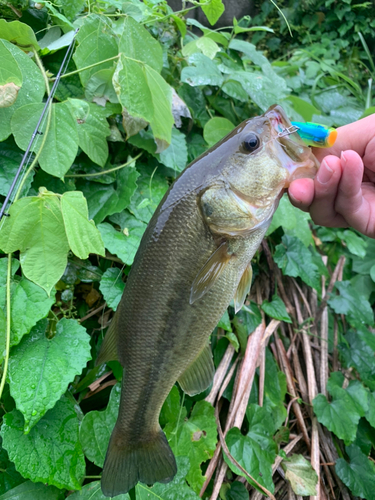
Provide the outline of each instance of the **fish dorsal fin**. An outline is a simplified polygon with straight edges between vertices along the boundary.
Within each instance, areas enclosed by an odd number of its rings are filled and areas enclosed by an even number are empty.
[[[206,293],[216,282],[224,270],[231,257],[228,253],[228,246],[227,242],[223,242],[211,256],[199,272],[192,285],[190,299],[190,304],[192,304]]]
[[[117,329],[118,317],[119,315],[117,311],[112,319],[102,344],[100,350],[96,363],[97,366],[105,362],[109,361],[118,360],[117,343]]]
[[[241,278],[237,289],[234,298],[235,314],[241,309],[250,290],[252,282],[252,270],[251,263],[249,263],[244,272]]]
[[[178,382],[184,392],[191,396],[193,396],[202,392],[207,389],[212,382],[215,370],[214,367],[210,345],[206,345],[204,348],[195,360],[185,371],[179,378]]]

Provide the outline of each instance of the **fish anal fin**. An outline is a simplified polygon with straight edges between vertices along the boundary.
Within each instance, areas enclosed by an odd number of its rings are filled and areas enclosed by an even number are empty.
[[[208,388],[212,382],[215,370],[214,367],[210,345],[206,345],[199,355],[195,360],[185,371],[179,378],[178,382],[184,392],[191,396],[193,396],[202,392]]]
[[[241,278],[237,289],[234,298],[235,314],[241,309],[250,290],[252,282],[252,270],[251,263],[249,263],[244,272]]]
[[[119,360],[118,356],[117,345],[117,333],[118,313],[116,312],[112,319],[102,344],[100,350],[96,363],[97,366],[102,364],[108,361]]]
[[[228,253],[228,246],[227,242],[223,242],[211,256],[204,265],[194,280],[191,290],[190,300],[190,304],[192,304],[206,293],[216,282],[221,275],[229,261],[231,257]]]

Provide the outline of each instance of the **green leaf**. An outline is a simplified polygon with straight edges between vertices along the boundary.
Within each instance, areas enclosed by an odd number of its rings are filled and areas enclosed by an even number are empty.
[[[101,489],[100,481],[95,481],[89,483],[82,487],[81,491],[80,491],[68,496],[70,496],[70,500],[105,500],[109,497],[105,497],[102,492]],[[130,500],[129,494],[121,494],[115,496],[116,500]]]
[[[8,451],[9,457],[15,464],[16,468],[25,478],[29,478],[34,482],[42,482],[62,488],[73,489],[80,489],[85,473],[85,462],[81,446],[78,440],[78,419],[73,405],[68,398],[63,397],[38,423],[27,435],[23,434],[24,423],[22,415],[17,409],[4,415],[4,422],[1,429],[1,434],[3,438],[3,446]]]
[[[22,86],[18,93],[17,99],[12,106],[5,108],[0,108],[0,141],[5,140],[11,133],[11,119],[16,109],[29,103],[41,102],[45,92],[45,85],[43,77],[40,71],[34,62],[22,50],[11,43],[4,40],[0,42],[13,56],[17,62],[22,74]]]
[[[217,326],[220,328],[221,328],[228,332],[231,332],[232,330],[231,324],[229,316],[228,311],[225,311]]]
[[[68,20],[73,21],[75,17],[83,8],[85,4],[85,0],[59,0],[59,4],[62,8],[64,13]]]
[[[16,487],[21,484],[25,482],[25,479],[19,474],[15,468],[14,464],[9,460],[7,452],[2,448],[0,448],[0,467],[1,471],[0,480],[0,500],[3,498],[4,493],[8,492]]]
[[[365,414],[365,416],[367,420],[371,425],[374,430],[375,428],[375,392],[373,392],[369,394],[368,403],[368,409]]]
[[[282,227],[285,234],[296,237],[302,241],[306,247],[313,243],[312,233],[308,222],[310,218],[309,214],[303,212],[295,207],[291,204],[287,195],[285,194],[281,199],[278,207],[273,217],[267,232],[267,236],[271,234],[280,227]]]
[[[76,38],[78,46],[73,56],[74,61],[78,69],[98,63],[118,55],[118,47],[116,38],[112,30],[110,22],[106,17],[95,14],[92,14],[84,18],[84,21],[77,34]],[[107,61],[79,73],[81,82],[84,87],[92,75],[98,71],[109,68],[114,67],[114,61]]]
[[[91,359],[90,350],[90,338],[84,327],[80,326],[76,320],[70,319],[63,319],[56,324],[56,335],[52,339],[46,338],[47,319],[41,321],[31,330],[30,334],[22,339],[21,343],[12,350],[9,365],[9,375],[10,392],[16,403],[17,409],[21,411],[24,417],[24,431],[26,435],[56,402],[67,389],[69,383],[73,381],[75,376],[81,373],[87,362]]]
[[[241,347],[241,351],[244,352],[246,348],[247,342],[247,338],[255,329],[262,321],[261,313],[256,303],[251,302],[249,307],[244,305],[241,309],[235,316],[232,321],[240,343]]]
[[[87,413],[84,417],[81,424],[79,434],[80,441],[84,452],[87,458],[99,467],[103,467],[105,457],[110,437],[117,419],[121,393],[121,384],[116,384],[112,390],[107,408],[103,411],[92,411]]]
[[[312,467],[310,462],[309,462],[301,455],[294,454],[287,459],[284,459],[281,464],[284,471],[286,479],[290,482],[293,490],[296,495],[306,496],[309,495],[316,495],[316,488],[318,481],[318,475]]]
[[[265,313],[269,316],[278,320],[287,322],[288,323],[293,323],[289,315],[286,310],[285,304],[279,296],[273,295],[271,303],[264,299],[261,307]]]
[[[105,248],[101,236],[93,221],[88,221],[88,210],[86,200],[81,192],[75,191],[64,192],[61,198],[61,210],[65,228],[66,234],[70,248],[75,255],[82,259],[87,259],[90,253],[94,253],[105,256]]]
[[[106,119],[107,114],[105,110],[96,104],[86,102],[80,99],[69,99],[68,102],[71,113],[77,124],[78,140],[78,145],[87,155],[93,162],[103,167],[107,161],[108,155],[108,145],[106,137],[110,135],[110,130],[109,125]]]
[[[224,80],[222,75],[213,61],[208,57],[199,53],[195,53],[189,57],[189,66],[183,68],[181,74],[181,82],[185,82],[192,86],[211,85],[221,86]]]
[[[350,460],[349,463],[341,457],[336,462],[335,470],[338,476],[349,489],[353,495],[370,500],[375,500],[375,466],[366,455],[363,454],[358,446],[352,445],[345,448]]]
[[[230,489],[227,490],[225,496],[225,500],[249,500],[249,493],[245,485],[242,483],[238,481],[233,481],[235,482],[230,483]],[[229,483],[225,483],[228,484],[229,486]]]
[[[255,104],[257,104],[264,112],[272,103],[282,101],[288,95],[288,88],[284,79],[277,75],[268,61],[262,64],[262,72],[256,71],[236,71],[231,74],[231,79],[239,82]],[[257,54],[255,60],[259,60],[259,54]]]
[[[180,394],[178,389],[176,385],[174,385],[171,390],[168,396],[164,402],[161,410],[160,415],[159,421],[162,428],[164,428],[166,424],[172,425],[176,424],[177,420],[179,419],[180,407]]]
[[[276,429],[273,419],[266,408],[258,406],[257,404],[249,404],[246,410],[246,415],[249,426],[249,431],[247,435],[261,446],[262,449],[266,449],[276,454],[277,448],[272,436]]]
[[[345,314],[352,325],[359,328],[365,325],[374,325],[374,314],[370,304],[366,298],[357,292],[352,286],[350,281],[343,281],[341,282],[336,282],[335,287],[340,293],[340,295],[332,295],[328,301],[328,303],[333,310],[338,314]]]
[[[175,22],[177,27],[180,32],[182,37],[184,38],[186,35],[187,30],[186,25],[183,19],[182,19],[176,15],[171,15],[171,17]]]
[[[115,68],[111,68],[109,69],[103,69],[92,74],[92,75],[87,82],[85,89],[85,96],[88,101],[92,101],[99,102],[99,99],[103,98],[107,101],[114,103],[118,103],[118,99],[114,89],[112,81]]]
[[[313,403],[314,410],[319,422],[326,426],[332,432],[347,444],[351,443],[355,439],[358,423],[361,417],[363,417],[368,409],[368,403],[369,393],[359,381],[351,381],[347,389],[341,387],[344,376],[340,373],[335,371],[331,376],[327,384],[327,388],[332,397],[332,403],[328,402],[326,396],[320,394],[314,398]]]
[[[247,103],[249,99],[247,92],[243,89],[242,85],[237,81],[231,80],[227,80],[222,87],[223,92],[232,97],[242,102]]]
[[[236,351],[237,353],[240,346],[237,336],[232,332],[228,332],[225,334],[225,338],[228,339],[231,344],[232,344]]]
[[[40,48],[36,38],[34,32],[31,27],[24,23],[17,21],[8,22],[3,19],[0,19],[0,28],[1,38],[10,41],[21,48],[26,52],[30,52],[34,48],[38,51]]]
[[[247,32],[256,31],[266,31],[272,33],[274,33],[274,30],[266,26],[257,26],[245,28],[234,24],[234,32],[235,34]]]
[[[49,2],[48,2],[44,4],[44,5],[49,12],[52,20],[54,24],[60,26],[63,31],[65,32],[69,32],[69,31],[74,29],[74,27],[72,23],[68,20],[66,16],[65,16]]]
[[[137,500],[199,500],[200,497],[186,484],[185,477],[187,477],[189,469],[189,461],[187,457],[176,457],[177,465],[178,469],[175,478],[170,482],[166,484],[157,483],[151,488],[139,483],[135,486],[136,496]]]
[[[275,449],[264,445],[260,445],[254,437],[249,435],[243,436],[238,428],[231,428],[226,436],[226,442],[230,453],[245,470],[261,484],[273,493],[274,487],[272,480],[272,465],[276,456]],[[224,459],[232,471],[239,475],[244,476],[243,472],[232,464],[224,453]],[[247,478],[248,482],[255,487],[255,485]]]
[[[10,207],[9,212],[11,216],[4,223],[0,236],[0,248],[6,253],[10,253],[20,249],[22,269],[26,277],[46,290],[49,295],[52,288],[62,275],[66,266],[69,246],[64,227],[59,200],[57,196],[47,191],[40,196],[23,198],[19,200]]]
[[[369,423],[365,418],[361,418],[358,426],[356,438],[353,444],[359,447],[366,456],[370,454],[373,445],[375,445],[375,430]],[[370,396],[369,400],[374,396]]]
[[[0,169],[0,195],[6,196],[14,179],[22,159],[23,155],[22,151],[9,141],[8,141],[1,144]],[[33,175],[29,175],[21,192],[21,197],[27,195],[33,180]]]
[[[340,239],[344,241],[348,249],[352,254],[357,256],[361,258],[365,257],[366,253],[366,248],[368,244],[363,238],[359,236],[354,232],[350,230],[345,230],[343,231],[337,231],[337,235]]]
[[[201,50],[203,54],[211,59],[213,59],[218,52],[219,52],[220,48],[217,43],[212,40],[212,39],[205,36],[200,37],[202,38],[198,38],[197,43],[197,47]]]
[[[339,348],[345,361],[347,367],[355,367],[360,375],[362,380],[375,380],[375,374],[374,353],[375,347],[373,344],[374,335],[370,332],[364,329],[359,329],[355,331],[349,330],[345,335],[345,340],[349,345],[343,343],[339,345]]]
[[[266,363],[263,406],[272,417],[274,424],[274,430],[278,429],[282,425],[286,418],[287,413],[284,404],[285,396],[287,389],[286,377],[284,373],[278,369],[277,365],[269,349],[266,349]]]
[[[214,117],[207,122],[204,127],[203,134],[204,138],[209,145],[209,146],[213,146],[215,144],[228,134],[233,130],[234,126],[232,122],[225,118],[218,117]]]
[[[0,69],[0,86],[4,85],[8,83],[13,83],[20,87],[22,86],[23,76],[16,59],[2,40],[0,40],[0,57],[2,61],[2,65]],[[0,19],[0,28],[2,23],[5,23],[5,21]]]
[[[312,121],[313,114],[319,114],[319,110],[314,106],[308,102],[301,98],[293,95],[287,96],[287,101],[291,102],[292,105],[296,112],[306,121]]]
[[[125,283],[121,280],[122,274],[122,270],[118,268],[109,268],[103,275],[100,283],[99,288],[103,295],[104,299],[109,307],[116,311],[118,305],[121,299],[123,292],[125,288]]]
[[[158,170],[154,171],[152,169],[143,167],[141,171],[141,175],[137,181],[138,187],[131,199],[128,210],[134,214],[136,218],[144,222],[148,223],[168,188],[168,183],[166,179]]]
[[[156,141],[158,145],[157,153],[163,151],[171,142],[171,132],[174,121],[171,109],[172,101],[172,89],[160,75],[152,68],[146,64],[127,58],[124,54],[120,54],[120,56],[113,79],[114,88],[118,96],[119,101],[131,116],[141,118],[150,124]]]
[[[202,36],[204,37],[197,38],[186,44],[182,49],[182,53],[184,57],[188,57],[195,53],[200,52],[212,60],[220,49],[216,42],[212,39],[208,37]]]
[[[284,275],[296,277],[300,277],[303,281],[316,290],[320,290],[320,274],[318,266],[314,262],[312,254],[299,239],[293,236],[285,235],[282,238],[282,243],[277,246],[274,256],[274,260],[283,272]]]
[[[61,29],[57,26],[52,26],[46,33],[43,38],[39,40],[39,44],[41,48],[41,55],[46,55],[56,51],[62,48],[69,46],[73,39],[75,35],[75,31],[73,30],[69,31],[61,36]]]
[[[220,49],[216,42],[210,38],[206,37],[202,37],[197,40],[196,44],[197,46],[205,56],[209,57],[211,60],[215,58],[216,53],[220,51]]]
[[[172,132],[171,143],[169,147],[156,156],[161,163],[170,168],[174,171],[174,175],[181,172],[186,167],[188,159],[187,147],[186,142],[186,138],[185,134],[184,134],[174,127],[173,126]]]
[[[205,5],[201,7],[207,18],[211,26],[215,24],[224,12],[225,11],[225,7],[222,2],[222,0],[211,0],[211,2],[207,5]]]
[[[13,275],[11,281],[11,335],[10,346],[17,345],[25,334],[29,333],[32,327],[41,319],[46,317],[55,300],[53,292],[50,298],[44,290],[37,285],[25,278]],[[0,360],[2,358],[5,347],[5,329],[6,307],[6,288],[5,284],[7,269],[7,259],[5,258],[0,260],[0,311],[3,312],[4,324],[0,326]],[[19,263],[15,260],[18,266],[14,268],[13,273],[17,270]]]
[[[82,190],[87,200],[89,212],[89,217],[98,223],[105,219],[108,215],[112,215],[120,212],[129,206],[131,200],[137,188],[137,179],[140,175],[134,166],[130,165],[115,172],[115,184],[107,185],[101,185],[92,181],[78,182],[77,187]]]
[[[53,486],[45,485],[41,483],[34,483],[30,481],[26,481],[21,484],[10,490],[0,496],[0,500],[62,500],[63,496],[63,492],[57,488]]]
[[[160,44],[145,28],[131,17],[129,16],[125,18],[123,26],[123,32],[119,44],[119,52],[124,54],[125,56],[145,63],[160,74],[163,64],[162,48]]]
[[[372,268],[375,264],[375,239],[368,239],[367,242],[366,254],[364,258],[358,257],[353,257],[353,271],[360,274],[365,275],[369,274]]]
[[[127,215],[127,220],[125,228],[120,232],[116,230],[113,226],[107,223],[99,224],[98,228],[100,232],[106,248],[113,254],[117,255],[122,261],[128,265],[132,264],[143,234],[146,229],[146,224],[138,220],[129,213]]]
[[[64,103],[52,103],[51,123],[49,131],[38,161],[42,169],[54,176],[62,178],[72,164],[76,156],[78,149],[78,136],[76,123],[70,112],[68,104]],[[45,105],[33,103],[35,104],[28,104],[16,110],[12,118],[11,127],[16,143],[21,149],[26,150],[43,109]],[[35,153],[39,150],[42,142],[40,140],[35,142],[32,149]],[[46,123],[40,128],[43,133],[45,132]]]
[[[229,48],[236,51],[241,52],[256,65],[261,67],[265,64],[270,64],[267,58],[263,55],[261,51],[257,51],[255,45],[245,41],[235,38],[230,41]]]
[[[183,420],[183,414],[179,420],[173,424],[169,422],[164,429],[170,445],[176,457],[189,457],[190,467],[186,479],[194,491],[199,492],[204,482],[204,478],[200,467],[202,462],[204,462],[211,458],[216,447],[217,437],[216,422],[212,405],[205,401],[199,401],[195,405],[189,419]]]

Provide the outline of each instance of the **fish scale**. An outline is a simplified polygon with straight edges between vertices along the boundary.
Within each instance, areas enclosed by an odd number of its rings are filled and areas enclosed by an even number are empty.
[[[250,262],[266,232],[284,188],[301,171],[314,175],[318,162],[297,135],[280,137],[280,126],[291,127],[290,123],[282,109],[276,105],[264,115],[244,122],[216,145],[188,166],[167,192],[153,216],[143,237],[127,281],[124,293],[102,346],[98,363],[117,358],[124,367],[119,415],[109,443],[101,482],[104,495],[113,496],[129,491],[138,481],[148,484],[171,481],[177,471],[175,459],[159,423],[159,412],[176,379],[184,391],[192,396],[206,389],[212,381],[214,369],[208,339],[234,296],[236,310],[242,306],[251,283]]]

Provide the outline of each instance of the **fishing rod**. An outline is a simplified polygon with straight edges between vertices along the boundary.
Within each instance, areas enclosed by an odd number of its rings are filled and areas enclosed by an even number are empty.
[[[56,77],[41,114],[22,159],[11,185],[7,195],[0,210],[0,222],[4,216],[10,216],[10,214],[5,212],[6,209],[24,166],[30,159],[32,154],[31,149],[35,142],[37,137],[43,134],[39,129],[43,121],[49,105],[55,94],[59,82],[69,63],[72,54],[76,36],[79,29],[76,29],[72,40],[69,45]]]

